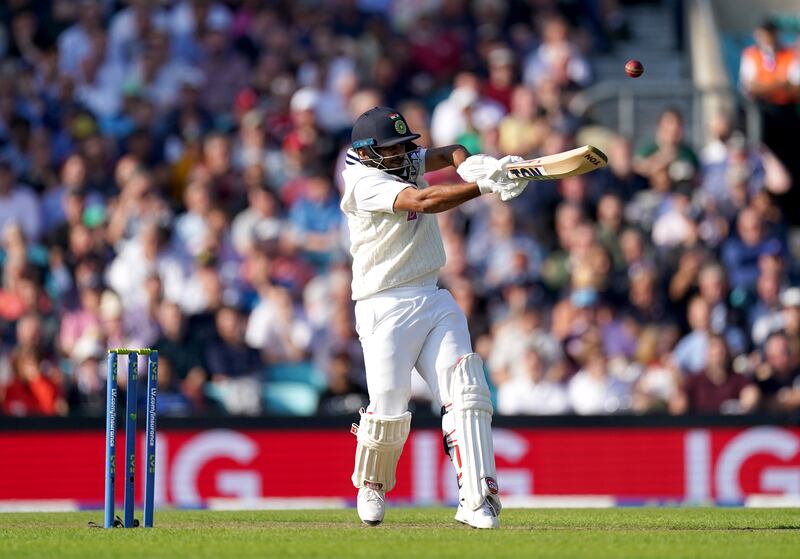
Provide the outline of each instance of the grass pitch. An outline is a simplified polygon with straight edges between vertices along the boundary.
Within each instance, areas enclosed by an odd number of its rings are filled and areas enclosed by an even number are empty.
[[[707,508],[609,509],[504,509],[500,531],[478,531],[455,523],[452,510],[396,508],[388,510],[386,522],[377,528],[360,525],[355,510],[224,512],[201,511],[165,511],[156,513],[156,529],[108,530],[87,528],[87,521],[102,521],[102,512],[0,514],[0,557],[17,559],[51,557],[70,559],[131,558],[212,558],[216,559],[341,557],[349,559],[498,558],[645,558],[668,557],[726,558],[797,557],[800,549],[800,509],[729,509]]]

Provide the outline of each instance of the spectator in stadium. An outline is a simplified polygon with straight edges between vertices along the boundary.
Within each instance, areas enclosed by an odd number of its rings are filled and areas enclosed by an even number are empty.
[[[77,285],[78,295],[78,306],[64,314],[61,323],[59,334],[59,343],[61,351],[67,356],[72,356],[74,347],[81,339],[100,336],[102,332],[102,320],[100,316],[100,306],[103,287],[99,277],[87,277]]]
[[[317,411],[318,415],[328,416],[339,415],[351,415],[357,413],[359,409],[365,408],[369,402],[368,395],[362,385],[353,381],[351,373],[352,365],[350,353],[344,351],[333,354],[328,362],[328,366],[326,370],[328,382],[327,388],[320,394]]]
[[[443,281],[467,319],[472,343],[478,353],[487,361],[491,339],[489,332],[490,324],[484,298],[478,296],[474,285],[466,277],[460,276]]]
[[[224,117],[228,111],[231,99],[248,85],[248,76],[249,68],[246,60],[243,55],[231,47],[229,32],[229,22],[221,19],[212,21],[211,25],[205,28],[201,37],[198,68],[203,77],[200,93],[200,102],[203,107],[219,117]]]
[[[513,51],[504,46],[497,46],[490,51],[487,56],[488,76],[482,92],[485,97],[493,100],[500,104],[503,108],[504,112],[508,112],[511,107],[511,97],[514,90],[515,78],[515,57]]]
[[[212,132],[207,135],[203,143],[202,164],[196,171],[209,180],[217,202],[227,215],[232,216],[244,207],[246,194],[242,177],[237,173],[233,166],[231,150],[231,141],[228,136],[220,132]]]
[[[624,223],[624,211],[623,200],[616,194],[608,193],[599,198],[597,205],[596,217],[597,223],[595,228],[597,241],[607,250],[612,260],[613,267],[620,267],[622,260],[622,254],[619,239],[623,229]]]
[[[202,30],[210,28],[219,28],[228,29],[231,24],[232,15],[228,7],[223,3],[211,0],[179,0],[169,12],[166,27],[175,44],[174,48],[180,58],[190,63],[196,61],[200,55],[202,36]]]
[[[91,335],[86,335],[79,339],[70,355],[73,367],[71,373],[68,377],[68,385],[66,389],[66,401],[71,415],[85,414],[99,416],[103,414],[105,410],[107,394],[105,379],[101,377],[101,372],[106,365],[105,358],[106,354],[105,349],[101,340]]]
[[[104,120],[112,118],[118,113],[122,100],[122,93],[120,86],[125,78],[125,68],[109,63],[106,57],[107,49],[107,37],[104,30],[93,31],[90,37],[90,49],[80,63],[75,86],[75,97],[84,106],[99,120]]]
[[[451,145],[467,130],[467,119],[464,113],[470,106],[478,102],[480,98],[479,89],[480,83],[475,73],[463,72],[455,76],[453,83],[453,88],[448,97],[437,104],[433,111],[431,118],[431,135],[434,145]]]
[[[703,371],[695,375],[684,376],[680,391],[675,396],[675,400],[669,403],[672,413],[682,414],[688,411],[695,414],[730,414],[751,413],[757,408],[760,395],[758,387],[746,376],[734,373],[731,368],[731,361],[727,345],[724,337],[711,334],[707,344],[706,364]]]
[[[539,109],[535,94],[532,89],[524,85],[517,85],[510,94],[510,111],[502,120],[499,127],[499,148],[503,153],[522,156],[528,158],[538,151],[549,129],[539,113]]]
[[[746,319],[751,338],[755,341],[757,337],[763,342],[765,337],[762,332],[767,329],[765,325],[771,318],[774,314],[779,314],[781,306],[780,295],[782,286],[780,276],[775,272],[765,270],[760,273],[756,282],[755,291],[756,298],[749,307]]]
[[[594,191],[593,197],[598,199],[605,194],[613,194],[618,196],[625,202],[631,200],[636,193],[647,188],[647,180],[634,170],[632,148],[629,140],[621,136],[613,136],[607,153],[608,157],[608,167],[596,172],[592,182]]]
[[[335,304],[327,321],[326,328],[315,331],[309,346],[313,363],[318,370],[325,371],[330,369],[330,361],[338,355],[346,354],[348,358],[349,377],[354,383],[365,384],[365,369],[363,355],[355,327],[354,318],[348,305]]]
[[[203,395],[203,384],[194,389],[188,388],[185,380],[182,384],[176,376],[171,358],[163,356],[159,353],[157,412],[159,416],[169,415],[176,416],[186,416],[194,412],[205,410],[201,402]]]
[[[617,312],[612,305],[606,302],[602,302],[599,307],[597,320],[601,335],[603,352],[616,368],[615,372],[625,375],[617,369],[627,368],[637,351],[638,339],[642,329],[634,316],[630,313],[623,311]]]
[[[155,332],[151,325],[137,320],[137,315],[132,312],[126,312],[120,298],[114,291],[107,289],[102,293],[99,311],[102,323],[102,330],[108,347],[148,347],[155,337]]]
[[[85,192],[81,190],[70,190],[65,192],[62,201],[62,210],[64,217],[63,221],[54,227],[51,227],[45,238],[45,244],[51,247],[58,247],[62,252],[68,248],[69,240],[71,229],[84,223],[84,215],[87,209],[87,201]],[[96,208],[102,208],[102,204],[97,204]]]
[[[143,307],[147,302],[147,294],[143,288],[148,275],[155,273],[160,277],[167,298],[174,301],[182,301],[186,279],[186,268],[183,258],[169,246],[170,230],[156,222],[143,222],[136,238],[126,244],[108,267],[106,281],[113,290],[120,295],[126,308]]]
[[[11,223],[5,227],[0,238],[0,262],[5,261],[18,261],[37,273],[40,273],[46,270],[48,263],[48,255],[46,250],[40,245],[36,243],[30,243],[26,238],[22,226],[16,223]]]
[[[591,70],[588,62],[569,37],[570,30],[568,22],[562,17],[558,15],[552,15],[542,19],[541,28],[542,44],[530,54],[524,64],[523,75],[524,83],[537,87],[541,84],[543,80],[552,79],[562,88],[583,88],[590,84],[592,80]]]
[[[184,288],[183,294],[178,301],[183,311],[191,316],[207,313],[214,313],[226,302],[234,304],[239,298],[235,285],[226,286],[217,263],[217,257],[212,254],[203,254],[192,263]]]
[[[161,6],[155,5],[148,0],[127,0],[127,5],[114,14],[109,21],[108,40],[108,56],[110,63],[120,67],[126,67],[133,62],[135,54],[143,50],[145,37],[155,28],[164,27],[167,23],[167,14]]]
[[[26,156],[26,165],[20,180],[23,184],[27,184],[38,194],[54,187],[59,180],[53,155],[52,136],[50,131],[43,128],[31,130]]]
[[[670,108],[662,112],[659,118],[654,139],[650,142],[643,144],[637,152],[634,161],[634,167],[638,173],[652,180],[653,176],[666,172],[666,175],[671,182],[688,181],[694,179],[699,168],[699,161],[694,151],[684,140],[683,118],[679,110]]]
[[[708,303],[702,297],[696,296],[689,301],[687,312],[687,319],[690,330],[678,343],[675,347],[672,356],[677,367],[685,374],[698,374],[706,367],[706,361],[708,350],[708,343],[710,332],[710,311]]]
[[[38,240],[42,232],[42,225],[40,215],[40,202],[32,190],[24,185],[17,183],[17,176],[10,161],[4,158],[0,158],[0,233],[10,224],[16,223],[23,229],[26,238],[34,242]],[[25,215],[25,219],[20,218]]]
[[[189,331],[186,318],[182,314],[180,306],[172,301],[161,301],[158,310],[158,323],[160,331],[160,335],[154,343],[152,348],[159,351],[159,358],[168,360],[171,368],[171,378],[169,384],[174,386],[195,409],[202,409],[205,403],[204,388],[208,375],[205,369],[204,362],[203,341]]]
[[[171,219],[172,215],[166,204],[157,191],[155,183],[157,177],[132,161],[135,166],[130,173],[122,173],[125,182],[120,184],[121,192],[110,205],[108,212],[108,234],[107,241],[114,246],[121,240],[130,240],[137,234],[145,221],[159,219],[166,221]]]
[[[91,54],[92,44],[92,36],[96,33],[104,33],[103,22],[103,10],[100,0],[82,0],[80,8],[77,12],[79,20],[62,32],[58,38],[59,70],[62,75],[67,75],[75,78],[79,78],[81,63]]]
[[[195,174],[189,181],[184,194],[184,204],[186,211],[177,216],[174,223],[174,241],[180,244],[192,257],[196,257],[207,249],[210,241],[209,237],[211,233],[209,220],[214,204],[212,197],[211,184]]]
[[[671,362],[670,355],[673,348],[679,337],[679,329],[674,325],[647,325],[640,333],[636,355],[636,363],[640,370],[639,376],[634,385],[633,392],[632,408],[635,413],[655,413],[668,411],[670,403],[674,401],[682,382],[681,373]]]
[[[650,253],[650,248],[642,231],[634,227],[626,227],[622,232],[619,239],[622,256],[622,262],[619,269],[625,270],[639,268],[655,268],[655,262],[654,258]]]
[[[762,363],[756,368],[755,379],[762,396],[765,410],[775,412],[791,412],[800,409],[800,353],[797,346],[797,338],[790,340],[784,332],[778,332],[769,336],[764,344],[761,356]]]
[[[605,293],[608,286],[608,277],[611,267],[611,262],[607,253],[597,241],[594,227],[589,222],[581,224],[574,232],[572,244],[569,251],[567,264],[570,275],[569,285],[573,290],[590,289],[600,294]]]
[[[779,303],[774,310],[762,314],[754,323],[752,329],[752,340],[754,345],[761,346],[771,334],[783,331],[790,337],[800,335],[800,287],[789,287],[782,291],[779,298]],[[768,272],[763,275],[772,275]]]
[[[237,171],[244,173],[244,177],[249,187],[256,183],[256,178],[260,182],[264,181],[265,175],[263,166],[266,162],[268,154],[267,145],[267,136],[265,128],[265,113],[258,109],[251,109],[244,113],[238,121],[238,134],[235,141],[233,152],[233,164]]]
[[[312,332],[300,309],[295,305],[288,290],[280,287],[269,287],[261,294],[261,300],[251,314],[247,323],[245,338],[248,345],[262,353],[265,362],[275,363],[296,362],[306,359],[312,337]]]
[[[634,266],[628,271],[627,300],[626,310],[638,324],[659,323],[667,322],[672,320],[672,309],[658,284],[659,279],[657,269],[651,266]]]
[[[17,352],[12,358],[12,381],[4,388],[3,410],[5,414],[17,416],[42,415],[65,415],[69,409],[63,397],[63,389],[61,385],[62,376],[59,370],[45,370],[42,365],[41,355],[35,350],[31,349]]]
[[[359,78],[352,61],[341,59],[328,77],[326,88],[321,92],[316,110],[319,127],[334,137],[341,137],[352,124],[353,120],[349,113],[348,108],[353,98],[359,90]]]
[[[216,337],[205,344],[204,358],[210,378],[210,387],[214,398],[227,413],[251,415],[259,413],[261,409],[260,379],[263,371],[263,365],[258,351],[245,343],[245,319],[237,308],[229,307],[222,307],[215,313]]]
[[[182,82],[187,79],[193,79],[197,71],[172,55],[169,34],[159,31],[153,31],[148,36],[144,50],[140,52],[126,74],[126,78],[122,86],[126,91],[139,93],[145,99],[153,104],[159,112],[169,110],[177,104]]]
[[[651,234],[654,246],[659,251],[666,253],[685,247],[695,246],[699,240],[699,221],[696,208],[692,206],[691,195],[691,185],[684,183],[677,184],[674,191],[666,195],[657,209],[657,216],[653,224]]]
[[[741,354],[748,348],[747,337],[743,331],[738,327],[739,318],[728,303],[729,290],[724,269],[718,263],[708,262],[700,269],[697,278],[697,286],[699,295],[708,303],[710,310],[710,329],[716,334],[723,335],[732,353]]]
[[[427,10],[418,15],[413,24],[408,31],[408,39],[409,61],[412,66],[431,77],[435,86],[447,83],[461,66],[461,59],[464,55],[463,37],[455,29],[444,26],[432,11]]]
[[[328,263],[331,255],[335,254],[340,243],[340,228],[342,224],[342,216],[339,206],[338,198],[334,190],[330,178],[320,171],[317,171],[307,177],[305,189],[294,202],[289,211],[289,221],[292,226],[294,241],[303,251],[306,258],[320,269],[324,269]]]
[[[732,288],[740,288],[746,290],[753,290],[758,276],[758,265],[759,257],[766,255],[778,256],[784,258],[786,253],[785,244],[775,235],[765,230],[765,223],[757,211],[752,207],[746,207],[739,213],[736,223],[736,229],[737,235],[729,237],[722,246],[722,260],[727,272]]]
[[[547,328],[541,312],[530,306],[525,302],[522,308],[510,311],[505,319],[497,320],[493,326],[493,341],[487,362],[492,382],[497,386],[501,386],[519,372],[513,365],[522,361],[526,352],[530,348],[534,348],[539,356],[548,363],[555,363],[564,357],[558,340]],[[521,290],[515,289],[518,294]]]
[[[570,379],[567,388],[570,408],[579,415],[600,415],[624,412],[631,407],[631,401],[630,388],[609,374],[606,357],[598,349],[588,350],[584,366]]]
[[[542,279],[546,286],[555,292],[567,285],[569,281],[569,256],[576,239],[575,233],[579,227],[585,223],[585,213],[581,205],[571,202],[563,202],[555,210],[555,230],[557,246],[552,249],[542,264],[541,273]]]
[[[73,155],[67,159],[62,167],[60,185],[52,187],[43,194],[41,208],[44,233],[48,233],[66,221],[65,208],[66,198],[72,193],[85,196],[90,195],[94,204],[102,203],[102,199],[96,194],[92,194],[88,192],[86,163],[83,157],[79,155]],[[75,215],[72,221],[77,221]]]
[[[764,189],[775,194],[784,194],[791,187],[791,178],[785,165],[765,146],[754,149],[748,147],[745,136],[733,127],[730,117],[724,113],[718,113],[712,117],[709,126],[711,138],[700,154],[702,182],[702,191],[711,199],[706,202],[706,208],[710,203],[727,218],[732,219],[737,211],[746,206],[752,197]]]
[[[800,116],[795,109],[800,97],[800,53],[794,48],[782,45],[779,39],[779,29],[773,22],[767,21],[756,27],[754,33],[755,45],[745,48],[742,53],[739,74],[739,83],[744,92],[757,103],[761,116],[764,143],[789,167],[795,185],[787,202],[797,202],[797,185],[800,175],[800,167],[794,155],[795,137],[796,130],[800,127]],[[798,223],[796,216],[787,215],[794,223]]]
[[[277,242],[281,235],[285,234],[287,224],[280,211],[280,203],[275,195],[265,182],[260,181],[248,188],[248,207],[235,216],[232,225],[232,240],[235,248],[240,255],[246,256],[257,250],[258,246],[268,242]]]
[[[335,149],[332,139],[321,130],[317,122],[316,111],[319,100],[319,93],[317,89],[310,87],[304,87],[295,92],[291,97],[290,108],[291,128],[286,134],[282,143],[280,169],[268,168],[268,179],[282,182],[287,178],[296,178],[302,176],[307,169],[318,166],[320,161],[328,160],[334,153]],[[295,199],[287,197],[284,188],[281,192],[281,198],[290,207]],[[291,187],[287,192],[292,193]]]
[[[53,352],[54,338],[53,326],[43,315],[36,313],[27,313],[19,318],[14,325],[14,334],[15,350],[38,354],[44,360],[49,362],[41,364],[43,368],[48,369],[54,367],[56,362],[56,357]]]
[[[23,255],[14,255],[3,263],[3,272],[2,285],[0,285],[0,318],[10,322],[14,322],[27,313],[35,313],[52,316],[53,306],[52,301],[42,288],[40,271],[27,264]]]
[[[513,374],[511,378],[500,385],[497,392],[497,411],[504,415],[555,415],[567,413],[569,406],[566,389],[559,383],[549,380],[547,375],[548,365],[533,347],[528,347],[517,366],[519,370]]]
[[[533,281],[537,278],[541,264],[541,250],[535,240],[518,232],[511,208],[507,204],[495,203],[489,207],[489,230],[481,237],[473,237],[469,249],[470,264],[484,271],[484,282],[487,287],[494,288],[504,283]]]

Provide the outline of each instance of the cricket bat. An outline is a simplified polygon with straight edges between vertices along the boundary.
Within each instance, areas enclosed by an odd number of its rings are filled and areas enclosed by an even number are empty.
[[[530,160],[507,164],[504,168],[509,179],[547,180],[560,179],[566,177],[584,174],[605,167],[608,160],[606,155],[600,150],[593,146],[587,145],[571,150]]]

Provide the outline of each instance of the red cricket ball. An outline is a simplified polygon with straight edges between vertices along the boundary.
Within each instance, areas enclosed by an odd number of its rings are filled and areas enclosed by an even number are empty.
[[[644,71],[644,65],[639,61],[634,59],[630,59],[625,65],[625,72],[629,77],[636,78],[642,75]]]

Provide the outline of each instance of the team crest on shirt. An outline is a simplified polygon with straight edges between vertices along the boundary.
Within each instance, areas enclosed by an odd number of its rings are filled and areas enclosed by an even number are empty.
[[[407,221],[412,221],[417,219],[417,212],[413,211],[407,213]]]

